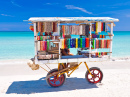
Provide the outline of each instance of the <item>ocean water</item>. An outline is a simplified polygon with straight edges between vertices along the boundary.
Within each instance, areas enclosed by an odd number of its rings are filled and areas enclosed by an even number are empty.
[[[33,32],[21,32],[17,31],[19,32],[0,32],[0,60],[7,59],[29,59],[33,57],[34,57],[34,41]],[[130,57],[130,31],[114,31],[113,44],[113,51],[112,56],[115,57]],[[69,50],[73,53],[75,53],[77,49],[74,48]]]

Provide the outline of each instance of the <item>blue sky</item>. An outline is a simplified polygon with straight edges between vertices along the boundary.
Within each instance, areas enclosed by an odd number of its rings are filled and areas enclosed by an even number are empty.
[[[0,31],[29,31],[29,26],[28,22],[23,22],[23,20],[27,20],[31,17],[109,17],[118,18],[120,21],[116,23],[116,27],[114,27],[114,30],[117,31],[130,31],[130,1],[128,0],[34,0],[1,0],[0,7]]]

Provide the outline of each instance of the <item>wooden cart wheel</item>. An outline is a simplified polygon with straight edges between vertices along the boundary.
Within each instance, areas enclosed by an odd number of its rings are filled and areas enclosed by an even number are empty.
[[[49,86],[50,85],[52,87],[58,87],[64,84],[66,78],[65,74],[63,74],[57,77],[58,73],[57,75],[55,75],[47,79],[46,80]],[[47,75],[48,77],[49,74],[53,74],[53,73],[58,71],[58,69],[53,69],[49,71]]]
[[[93,67],[89,69],[91,70],[90,71],[93,76],[90,75],[89,71],[86,72],[85,76],[86,80],[90,83],[93,83],[94,84],[102,81],[103,75],[102,71],[98,68],[97,67]]]

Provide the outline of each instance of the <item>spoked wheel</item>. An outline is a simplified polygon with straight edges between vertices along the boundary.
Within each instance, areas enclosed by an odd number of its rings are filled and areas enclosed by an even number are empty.
[[[99,68],[95,67],[91,67],[93,68],[90,68],[90,71],[93,76],[90,75],[89,71],[86,72],[85,76],[86,80],[90,83],[94,83],[92,84],[96,83],[101,82],[103,77],[103,73],[102,72]]]
[[[57,75],[55,75],[47,79],[46,80],[49,86],[50,85],[52,87],[58,87],[64,84],[65,80],[66,79],[65,74],[59,75],[58,77],[58,73]],[[49,74],[53,74],[53,73],[58,71],[58,69],[52,69],[47,75],[48,77]]]

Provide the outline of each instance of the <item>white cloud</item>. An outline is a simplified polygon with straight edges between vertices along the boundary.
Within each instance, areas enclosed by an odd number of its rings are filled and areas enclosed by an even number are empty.
[[[68,9],[76,9],[89,14],[92,14],[92,12],[90,12],[83,8],[77,7],[73,5],[66,5],[65,7]]]
[[[46,3],[43,5],[58,5],[60,3]]]
[[[4,14],[0,14],[3,16],[6,16],[13,17],[15,16]]]
[[[46,3],[46,5],[51,5],[51,3]]]
[[[126,17],[130,17],[130,14],[127,14]]]
[[[11,1],[12,4],[18,7],[22,7],[21,6],[17,4],[13,1]]]

